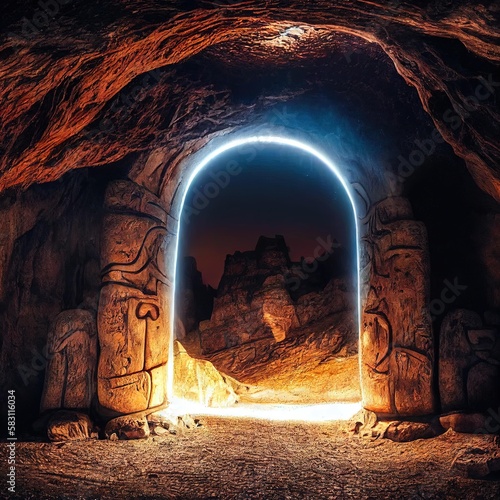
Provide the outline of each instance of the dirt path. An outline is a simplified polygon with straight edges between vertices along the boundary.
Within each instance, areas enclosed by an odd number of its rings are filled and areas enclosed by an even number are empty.
[[[95,441],[60,443],[17,443],[17,493],[7,497],[19,499],[77,498],[132,499],[146,498],[225,499],[316,499],[342,498],[365,499],[500,499],[500,482],[462,478],[451,465],[457,454],[467,448],[491,448],[495,446],[491,437],[457,434],[451,431],[437,438],[406,443],[394,443],[388,440],[372,440],[355,436],[348,431],[345,423],[281,423],[265,421],[202,417],[203,427],[174,436],[168,435],[141,441]],[[5,460],[1,460],[1,473],[4,478]],[[3,486],[1,495],[7,492]]]

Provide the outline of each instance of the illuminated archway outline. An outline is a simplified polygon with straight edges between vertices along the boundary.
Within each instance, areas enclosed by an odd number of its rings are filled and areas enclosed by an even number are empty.
[[[230,140],[205,156],[197,165],[192,172],[182,194],[176,231],[175,251],[174,255],[173,284],[171,308],[169,347],[169,357],[167,375],[167,397],[173,398],[174,358],[173,348],[175,337],[175,306],[178,257],[181,224],[186,197],[193,182],[199,173],[220,155],[230,150],[241,146],[255,144],[273,144],[295,148],[310,154],[329,168],[343,187],[351,203],[355,226],[356,267],[358,343],[358,358],[361,393],[363,395],[361,371],[361,290],[360,267],[360,238],[358,218],[353,192],[337,167],[325,154],[305,142],[290,138],[273,135],[259,135]]]

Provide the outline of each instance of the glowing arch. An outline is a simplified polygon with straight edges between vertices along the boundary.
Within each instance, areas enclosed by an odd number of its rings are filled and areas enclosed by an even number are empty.
[[[237,147],[250,144],[272,144],[299,149],[310,154],[326,165],[336,177],[345,190],[351,203],[354,218],[356,235],[356,256],[358,335],[358,356],[360,360],[359,351],[361,347],[360,337],[361,327],[360,262],[359,241],[359,229],[357,212],[354,200],[353,192],[334,163],[325,155],[310,145],[298,140],[277,136],[267,135],[255,136],[231,140],[208,154],[200,161],[191,174],[184,188],[180,205],[177,226],[174,257],[173,284],[171,307],[171,313],[169,347],[169,359],[167,389],[168,397],[173,397],[174,356],[173,349],[175,330],[175,304],[179,240],[184,204],[191,185],[198,174],[208,165],[220,155]]]

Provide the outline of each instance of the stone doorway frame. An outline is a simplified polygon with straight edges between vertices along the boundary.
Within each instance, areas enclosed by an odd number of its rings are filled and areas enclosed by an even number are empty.
[[[434,342],[428,306],[430,273],[427,236],[424,224],[415,220],[408,200],[399,196],[387,196],[374,203],[361,183],[370,179],[359,179],[360,174],[330,160],[332,155],[311,144],[323,141],[300,137],[298,141],[292,131],[289,138],[271,133],[227,135],[203,140],[197,151],[184,152],[181,161],[173,165],[158,195],[131,180],[111,181],[106,194],[101,256],[102,280],[98,318],[98,331],[101,350],[98,369],[98,397],[100,413],[104,416],[152,413],[169,405],[168,396],[172,394],[175,305],[175,287],[180,214],[190,185],[198,173],[220,154],[241,145],[262,144],[278,144],[298,148],[314,156],[329,168],[343,186],[351,202],[355,219],[357,239],[358,305],[360,379],[363,407],[384,416],[415,416],[432,414],[434,410],[433,374],[434,370]],[[131,345],[135,345],[140,359],[136,360]]]
[[[176,298],[178,254],[183,212],[186,198],[193,182],[198,175],[221,155],[236,148],[244,146],[283,146],[288,148],[297,149],[312,156],[329,169],[343,188],[350,201],[355,229],[356,275],[356,316],[358,328],[358,354],[360,383],[362,392],[361,375],[361,367],[359,351],[361,326],[361,291],[360,268],[360,239],[358,217],[355,200],[355,193],[352,187],[346,182],[337,166],[322,152],[305,142],[299,140],[276,135],[266,135],[261,134],[238,139],[231,139],[204,156],[202,160],[198,162],[182,190],[178,195],[181,199],[178,210],[175,250],[173,266],[174,266],[171,308],[169,343],[169,361],[167,395],[174,395],[174,389],[173,385],[174,357],[173,353],[175,340],[176,310],[175,300]]]

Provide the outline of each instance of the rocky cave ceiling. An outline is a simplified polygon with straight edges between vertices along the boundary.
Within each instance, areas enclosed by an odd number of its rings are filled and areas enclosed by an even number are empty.
[[[462,158],[479,187],[500,202],[500,112],[498,104],[500,49],[500,6],[497,2],[431,1],[427,2],[329,1],[200,1],[108,0],[100,2],[67,1],[53,4],[52,17],[44,16],[36,1],[6,3],[0,46],[0,107],[2,118],[2,140],[0,144],[0,190],[56,180],[74,168],[113,164],[134,155],[131,177],[148,187],[166,183],[175,162],[213,136],[253,122],[275,103],[291,100],[331,78],[336,64],[344,63],[347,82],[356,77],[357,66],[350,61],[359,54],[372,59],[388,75],[395,70],[418,97],[420,110],[413,109],[411,103],[398,112],[426,121],[418,115],[424,110],[458,157]],[[119,98],[126,89],[139,89],[136,97],[125,114]],[[262,83],[242,85],[250,76]],[[477,95],[474,110],[470,110],[470,97]],[[97,135],[92,131],[106,127],[106,134]],[[377,100],[377,89],[366,89]],[[379,95],[379,107],[385,99]]]

